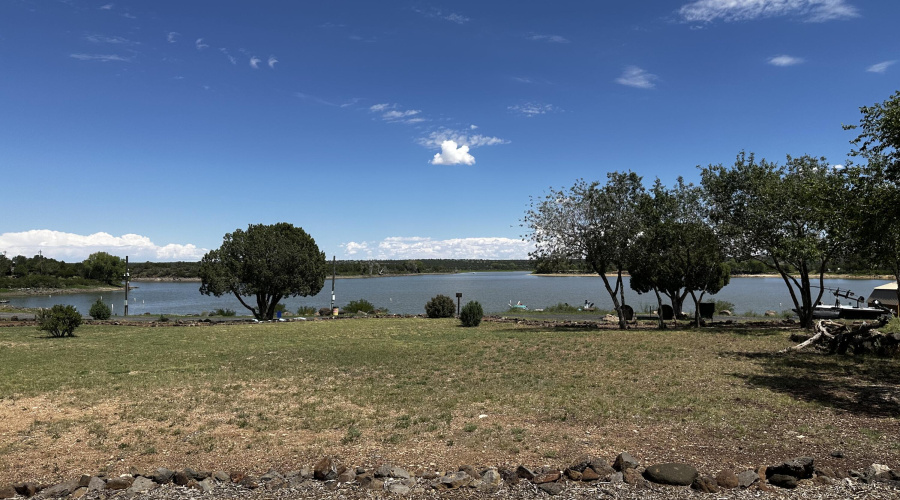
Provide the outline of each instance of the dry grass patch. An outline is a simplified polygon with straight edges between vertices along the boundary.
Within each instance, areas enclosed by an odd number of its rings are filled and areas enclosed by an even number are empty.
[[[899,368],[897,360],[835,358],[809,353],[782,357],[771,354],[789,344],[783,329],[700,330],[594,330],[487,323],[476,329],[458,328],[454,320],[380,319],[154,329],[104,326],[83,326],[72,339],[46,339],[33,328],[0,329],[0,482],[25,479],[47,480],[93,471],[125,472],[129,466],[257,470],[299,468],[328,453],[355,464],[393,462],[412,467],[429,465],[551,463],[563,465],[586,454],[610,457],[625,449],[645,461],[685,460],[707,469],[759,465],[804,453],[827,460],[832,450],[842,449],[849,458],[833,465],[845,469],[878,461],[895,465],[900,454],[897,392]]]

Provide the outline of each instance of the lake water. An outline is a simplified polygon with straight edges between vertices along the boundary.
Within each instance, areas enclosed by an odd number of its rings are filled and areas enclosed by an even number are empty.
[[[364,299],[393,313],[406,314],[424,314],[424,304],[433,296],[442,294],[455,298],[457,292],[462,293],[462,305],[471,300],[479,301],[487,314],[506,311],[510,303],[522,302],[532,309],[563,303],[579,306],[587,299],[602,309],[612,309],[612,304],[599,276],[583,277],[557,277],[537,276],[524,272],[490,272],[458,274],[387,277],[335,280],[336,305],[343,307],[352,300]],[[136,289],[129,291],[129,314],[160,314],[189,315],[229,307],[241,315],[250,314],[233,296],[213,297],[199,294],[199,282],[135,282]],[[767,310],[784,311],[792,308],[789,291],[781,278],[734,278],[717,296],[708,296],[703,300],[724,300],[735,304],[736,313],[755,312],[761,314]],[[98,298],[113,306],[113,314],[122,315],[125,293],[114,292],[69,294],[53,296],[10,297],[10,305],[24,307],[49,307],[55,304],[71,304],[84,314]],[[331,279],[315,297],[293,297],[283,301],[290,312],[301,306],[328,307],[331,301]],[[888,282],[884,280],[834,280],[826,280],[826,286],[848,290],[867,298],[874,287]],[[629,289],[626,277],[626,302],[636,310],[656,309],[655,296],[651,294],[639,295]],[[826,291],[822,302],[832,303],[835,297]],[[684,311],[693,311],[689,296]]]

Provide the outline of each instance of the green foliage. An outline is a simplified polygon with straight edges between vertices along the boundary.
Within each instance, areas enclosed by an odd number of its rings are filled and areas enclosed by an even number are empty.
[[[318,310],[318,315],[322,317],[326,317],[334,315],[333,314],[333,309],[329,307],[323,307]]]
[[[211,315],[227,317],[231,317],[236,316],[236,312],[232,309],[228,308],[223,309],[221,308],[217,308]]]
[[[735,305],[731,302],[720,300],[715,300],[715,313],[719,313],[726,310],[735,313]]]
[[[567,303],[560,303],[544,308],[544,312],[553,313],[574,313],[579,312],[579,308],[571,305]]]
[[[58,304],[49,309],[42,309],[36,316],[39,330],[48,332],[53,337],[59,337],[74,336],[74,330],[83,323],[81,315],[72,305],[62,305]]]
[[[861,133],[855,140],[851,141],[858,149],[852,150],[851,155],[864,157],[872,164],[876,164],[883,168],[889,179],[896,183],[900,178],[900,89],[884,101],[870,106],[864,106],[859,109],[862,114],[859,126]],[[857,126],[844,126],[845,129],[856,129]]]
[[[238,229],[233,233],[226,234],[221,247],[206,254],[201,261],[199,273],[201,280],[200,292],[207,295],[221,296],[225,294],[233,294],[258,320],[272,320],[275,314],[277,304],[285,297],[316,295],[322,288],[328,268],[324,253],[320,251],[313,238],[300,228],[288,223],[279,223],[272,225],[250,225],[246,231]],[[245,297],[254,297],[255,306],[248,304]]]
[[[171,319],[163,314],[160,314],[157,321],[160,322],[167,322]]]
[[[360,313],[364,313],[368,314],[374,312],[375,308],[373,304],[368,301],[364,299],[359,299],[350,302],[343,310],[347,313],[351,314]]]
[[[105,252],[97,252],[90,255],[83,263],[83,273],[86,278],[92,279],[109,284],[119,284],[123,279],[126,268],[124,260],[116,256],[111,255]]]
[[[425,309],[427,317],[432,318],[449,318],[455,316],[456,310],[456,305],[451,297],[439,294],[428,301],[425,305]]]
[[[469,301],[462,309],[460,313],[460,320],[463,327],[477,327],[481,322],[484,315],[482,305],[476,301]]]
[[[89,311],[89,315],[96,320],[108,320],[111,316],[111,308],[100,300],[99,298],[91,307]]]
[[[296,312],[298,316],[315,316],[317,313],[316,308],[312,306],[300,306]]]

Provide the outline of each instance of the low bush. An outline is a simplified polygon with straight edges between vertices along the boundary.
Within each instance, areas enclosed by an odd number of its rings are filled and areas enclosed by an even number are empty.
[[[460,320],[463,327],[477,327],[482,320],[484,314],[483,309],[480,303],[476,301],[471,301],[462,308],[460,315]]]
[[[453,298],[440,294],[428,301],[425,305],[425,309],[427,317],[432,318],[449,318],[454,316],[456,311],[456,306],[453,301]]]
[[[236,312],[232,309],[228,308],[222,309],[223,308],[218,308],[213,312],[209,315],[223,316],[228,317],[236,316]]]
[[[318,310],[318,315],[322,317],[327,317],[332,315],[333,313],[333,309],[329,307],[323,307]]]
[[[111,308],[100,300],[99,298],[91,307],[89,311],[89,315],[96,320],[108,320],[111,316]]]
[[[720,300],[715,300],[715,312],[718,313],[725,310],[729,311],[733,313],[735,312],[735,305],[731,302]]]
[[[344,307],[344,312],[351,314],[360,313],[371,313],[375,311],[374,305],[368,301],[364,299],[357,300],[351,301],[348,305]]]
[[[298,316],[314,316],[317,312],[315,308],[311,306],[300,306],[296,312]]]
[[[579,308],[571,305],[567,303],[558,303],[558,304],[551,306],[545,308],[544,311],[554,313],[570,313],[579,312]]]
[[[49,309],[42,309],[36,316],[39,330],[46,331],[53,337],[72,337],[76,328],[81,325],[82,321],[81,315],[72,305],[60,305],[58,304]]]

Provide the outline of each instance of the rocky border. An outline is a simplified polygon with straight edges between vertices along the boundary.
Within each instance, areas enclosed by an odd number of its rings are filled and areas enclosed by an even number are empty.
[[[517,468],[460,466],[456,471],[419,470],[413,474],[401,467],[385,464],[373,468],[344,466],[335,457],[324,457],[312,467],[284,473],[272,470],[258,477],[239,471],[200,471],[190,468],[175,471],[162,467],[150,472],[133,469],[129,473],[113,478],[104,474],[82,475],[79,479],[50,484],[23,482],[0,487],[0,499],[19,498],[129,498],[148,495],[184,497],[184,492],[231,498],[250,495],[258,491],[268,495],[283,490],[290,496],[320,496],[340,490],[341,497],[363,497],[379,492],[404,496],[449,493],[471,493],[477,496],[519,497],[585,493],[596,498],[597,492],[620,498],[616,490],[626,489],[639,497],[679,497],[690,488],[698,493],[719,494],[731,490],[750,493],[815,488],[832,488],[839,499],[846,494],[837,490],[867,485],[886,493],[885,499],[900,497],[900,473],[880,464],[873,464],[864,471],[836,472],[826,467],[817,467],[812,457],[799,457],[778,464],[735,472],[726,469],[713,475],[701,473],[691,465],[682,463],[662,463],[645,466],[628,453],[620,453],[611,464],[601,459],[588,457],[563,469],[547,466],[532,468],[520,464]],[[173,490],[169,496],[166,488]]]

